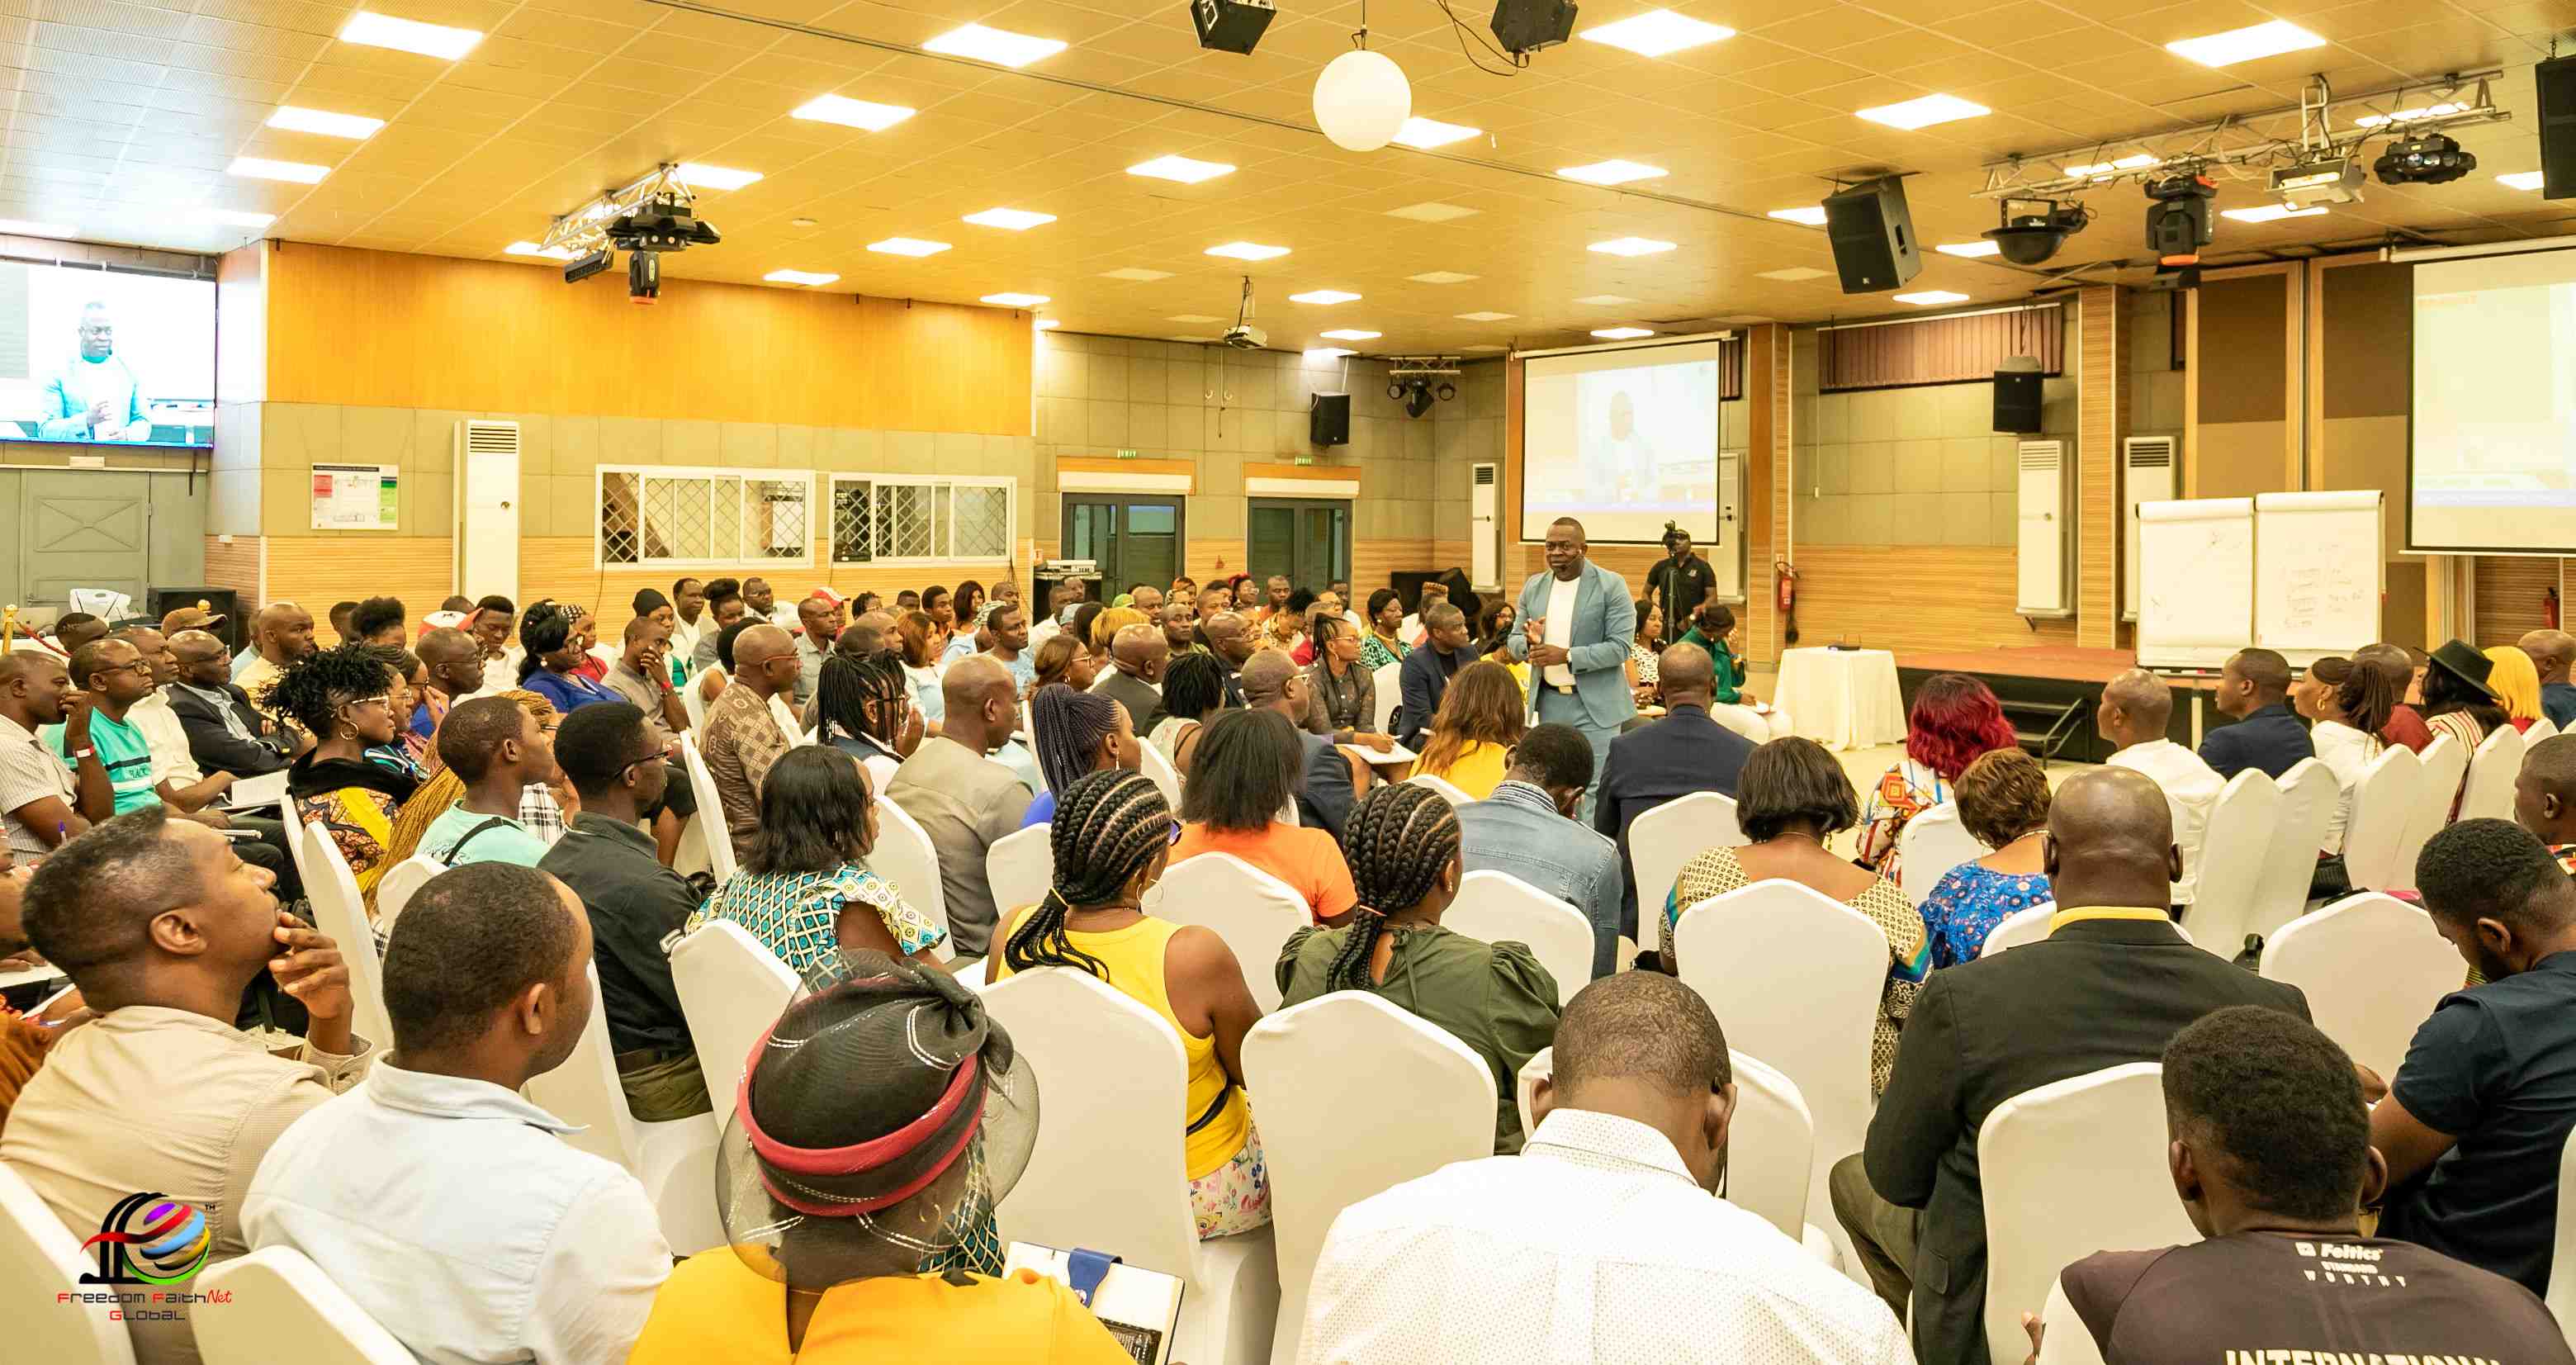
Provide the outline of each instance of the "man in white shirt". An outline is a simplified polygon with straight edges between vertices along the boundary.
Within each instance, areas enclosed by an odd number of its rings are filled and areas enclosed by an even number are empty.
[[[596,1004],[590,980],[591,934],[581,901],[552,876],[517,864],[480,861],[436,876],[404,907],[383,960],[383,985],[396,1048],[363,1085],[299,1118],[269,1149],[242,1203],[242,1228],[252,1249],[288,1245],[313,1259],[376,1321],[422,1360],[532,1360],[573,1365],[616,1365],[627,1357],[672,1262],[652,1202],[624,1168],[572,1146],[560,1136],[578,1130],[524,1098],[521,1088],[571,1057]]]
[[[2182,850],[2182,877],[2172,884],[2172,904],[2185,907],[2195,900],[2199,862],[2210,815],[2226,783],[2196,752],[2166,738],[2173,703],[2168,684],[2143,669],[2131,669],[2106,684],[2097,713],[2097,730],[2117,750],[2106,762],[2148,775],[2162,790],[2170,808],[2174,842]]]
[[[1297,1358],[1299,1365],[1590,1365],[1594,1362],[1734,1360],[1773,1365],[1910,1365],[1912,1355],[1896,1317],[1869,1291],[1820,1263],[1776,1227],[1711,1192],[1724,1172],[1727,1131],[1737,1097],[1720,1024],[1696,992],[1661,973],[1629,972],[1596,980],[1567,1005],[1555,1037],[1553,1078],[1540,1084],[1532,1109],[1538,1121],[1522,1154],[1460,1162],[1344,1209],[1328,1233],[1313,1276]]]

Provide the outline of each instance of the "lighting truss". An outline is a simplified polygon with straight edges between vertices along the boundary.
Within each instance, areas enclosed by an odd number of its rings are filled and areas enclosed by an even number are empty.
[[[1460,357],[1452,355],[1387,356],[1389,379],[1456,377],[1462,373]]]
[[[605,230],[618,219],[650,202],[675,200],[684,206],[694,204],[694,191],[679,177],[677,163],[666,163],[627,185],[604,193],[556,218],[539,245],[544,250],[562,250],[578,256],[609,247]]]

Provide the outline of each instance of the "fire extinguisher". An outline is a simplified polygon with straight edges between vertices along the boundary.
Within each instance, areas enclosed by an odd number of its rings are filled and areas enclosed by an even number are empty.
[[[1775,560],[1775,573],[1778,608],[1782,616],[1784,632],[1783,638],[1789,646],[1797,644],[1800,637],[1796,621],[1796,604],[1798,571],[1786,560]]]

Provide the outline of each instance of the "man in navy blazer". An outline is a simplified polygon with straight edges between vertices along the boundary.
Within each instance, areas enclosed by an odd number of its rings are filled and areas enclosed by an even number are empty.
[[[1596,801],[1611,742],[1637,710],[1624,670],[1636,627],[1634,601],[1621,576],[1589,562],[1583,526],[1572,517],[1560,517],[1549,526],[1544,544],[1548,572],[1532,575],[1520,593],[1509,646],[1512,656],[1529,662],[1531,707],[1538,722],[1567,724],[1582,732],[1594,747],[1594,777],[1586,802]]]
[[[1625,872],[1620,932],[1635,942],[1652,943],[1652,936],[1640,934],[1641,902],[1628,830],[1638,816],[1684,795],[1708,790],[1734,797],[1742,766],[1754,752],[1753,743],[1709,716],[1714,684],[1712,655],[1694,644],[1668,646],[1658,661],[1660,688],[1668,710],[1666,717],[1618,737],[1611,745],[1593,808],[1593,828],[1616,842]],[[1642,888],[1656,914],[1669,887]]]
[[[2277,781],[2296,763],[2315,755],[2310,733],[2292,713],[2285,699],[2290,680],[2289,666],[2283,656],[2269,649],[2250,648],[2240,651],[2224,663],[2215,701],[2218,709],[2236,722],[2208,731],[2199,748],[2199,756],[2224,780],[2247,768],[2256,768]]]

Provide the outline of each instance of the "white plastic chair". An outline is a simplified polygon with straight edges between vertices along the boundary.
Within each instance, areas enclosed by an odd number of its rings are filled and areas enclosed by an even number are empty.
[[[1234,954],[1254,1000],[1264,1013],[1278,1009],[1281,995],[1275,972],[1287,939],[1299,929],[1313,924],[1312,910],[1305,898],[1275,877],[1228,853],[1202,853],[1170,866],[1160,884],[1159,916],[1180,924],[1205,926],[1216,932]]]
[[[353,1007],[351,1028],[358,1036],[384,1049],[393,1046],[393,1036],[384,1000],[381,963],[363,901],[348,864],[324,825],[305,826],[300,840],[306,864],[314,870],[306,882],[307,898],[312,907],[317,928],[342,950]]]
[[[52,1365],[134,1365],[127,1326],[110,1318],[108,1307],[51,1303],[53,1295],[97,1292],[99,1286],[82,1286],[80,1275],[95,1272],[96,1262],[82,1250],[81,1239],[64,1226],[46,1202],[13,1169],[0,1164],[0,1281],[11,1286],[10,1295],[21,1305],[8,1332],[12,1357]]]
[[[1946,801],[1912,817],[1900,836],[1900,887],[1919,908],[1949,870],[1986,855],[1989,850],[1964,828],[1956,802]]]
[[[1268,1016],[1246,1033],[1241,1051],[1247,1090],[1261,1097],[1260,1132],[1269,1174],[1281,1296],[1272,1359],[1293,1359],[1314,1268],[1328,1229],[1346,1207],[1453,1163],[1492,1155],[1498,1099],[1495,1080],[1484,1062],[1454,1036],[1365,991],[1338,991]]]
[[[278,814],[299,879],[309,886],[314,872],[307,864],[303,834],[305,824],[297,810],[294,798],[290,795],[281,795],[278,800]]]
[[[1681,869],[1700,852],[1715,847],[1740,847],[1747,843],[1738,826],[1734,799],[1714,791],[1685,794],[1639,815],[1629,825],[1628,844],[1634,870],[1639,916],[1639,942],[1651,948],[1659,936],[1651,927],[1663,911]]]
[[[1389,727],[1393,714],[1400,703],[1401,679],[1401,659],[1381,666],[1372,671],[1374,702],[1372,729],[1374,733],[1391,734]]]
[[[1052,883],[1051,824],[1039,824],[1019,830],[989,845],[986,856],[988,881],[1000,918],[995,934],[1006,932],[1013,913],[1021,908],[1035,905],[1044,898]],[[1000,946],[996,941],[992,950],[998,953]]]
[[[2222,957],[2235,957],[2252,927],[2255,896],[2266,859],[2270,856],[2281,802],[2279,789],[2263,770],[2248,767],[2229,779],[2211,810],[2198,861],[2197,895],[2183,917],[2194,938]]]
[[[700,807],[690,823],[698,829],[711,874],[719,887],[733,878],[738,868],[721,797],[694,734],[680,736],[683,764]]]
[[[2469,761],[2459,812],[2460,819],[2489,818],[2513,820],[2515,786],[2526,751],[2526,736],[2508,725],[2489,733]]]
[[[1436,792],[1454,808],[1470,804],[1475,799],[1453,784],[1442,778],[1426,773],[1417,773],[1407,780],[1414,784],[1426,787]]]
[[[2547,1306],[2572,1341],[2576,1343],[2576,1131],[2571,1131],[2568,1143],[2562,1150],[2552,1270],[2545,1297]]]
[[[1777,1070],[1741,1051],[1729,1051],[1738,1098],[1728,1137],[1725,1197],[1816,1252],[1826,1244],[1822,1233],[1805,1222],[1812,1176],[1814,1132],[1812,1115],[1794,1083]],[[1518,1074],[1517,1099],[1524,1132],[1535,1130],[1534,1101],[1537,1081],[1553,1076],[1551,1047],[1534,1055]]]
[[[701,693],[701,678],[693,677],[680,689],[689,733],[694,735],[703,733],[709,705]]]
[[[2414,808],[2397,854],[2390,882],[2374,889],[2414,890],[2417,863],[2421,851],[2432,835],[2450,823],[2452,806],[2463,788],[2468,757],[2459,743],[2447,735],[2437,735],[2419,756],[2422,778],[2414,800]]]
[[[1186,1282],[1170,1355],[1206,1365],[1256,1365],[1270,1358],[1280,1295],[1272,1229],[1198,1241],[1186,1187],[1184,1152],[1186,1065],[1180,1041],[1170,1024],[1134,1000],[1083,972],[1044,967],[994,982],[982,997],[1039,1080],[1038,1135],[1029,1165],[997,1213],[1007,1238],[1058,1247],[1085,1247],[1119,1255],[1126,1263],[1178,1276]]]
[[[2050,922],[2059,907],[2053,902],[2047,902],[2013,913],[1995,925],[1983,943],[1979,956],[1988,956],[2045,939],[2048,935]]]
[[[683,937],[669,954],[674,984],[709,1095],[719,1114],[728,1114],[754,1045],[787,1006],[798,984],[797,975],[739,924],[714,919]]]
[[[1182,803],[1182,780],[1169,759],[1151,741],[1139,741],[1139,770],[1154,782],[1176,817]]]
[[[313,1261],[292,1247],[271,1246],[210,1268],[191,1287],[201,1291],[230,1291],[231,1302],[218,1308],[201,1308],[191,1313],[192,1330],[204,1365],[268,1365],[289,1354],[300,1365],[415,1365],[415,1356],[385,1328],[365,1312]]]
[[[2023,1359],[2030,1348],[2020,1315],[2043,1307],[2063,1267],[2106,1248],[2147,1248],[2191,1242],[2197,1237],[2172,1186],[2166,1162],[2167,1134],[2159,1064],[2131,1063],[2044,1085],[2008,1100],[1991,1112],[1978,1132],[1978,1149],[1989,1250],[1985,1319],[1990,1356],[1997,1361]]]
[[[2526,752],[2533,746],[2549,738],[2557,737],[2561,732],[2558,726],[2545,716],[2534,720],[2522,733]]]
[[[1490,869],[1466,873],[1455,898],[1442,917],[1443,928],[1486,943],[1515,942],[1524,944],[1557,981],[1560,1006],[1591,981],[1595,931],[1580,910],[1507,873]]]
[[[439,861],[417,853],[387,870],[380,879],[377,888],[377,921],[389,931],[396,918],[416,892],[430,880],[447,869]]]
[[[642,1123],[633,1118],[620,1083],[606,1029],[606,1011],[598,1006],[599,985],[595,965],[587,966],[595,1007],[572,1053],[559,1067],[531,1079],[522,1089],[529,1101],[581,1129],[561,1135],[565,1143],[622,1166],[639,1181],[658,1212],[663,1235],[674,1254],[686,1256],[724,1244],[714,1198],[714,1164],[720,1124],[717,1112],[668,1122]]]
[[[879,798],[874,805],[879,817],[878,837],[866,861],[871,870],[893,884],[911,906],[928,918],[943,932],[935,954],[944,961],[954,956],[953,939],[948,936],[949,920],[945,906],[944,885],[935,847],[918,821],[895,802]]]
[[[2384,1077],[2394,1076],[2417,1029],[2444,996],[2463,987],[2465,967],[2457,952],[2438,934],[2427,912],[2384,894],[2367,892],[2346,897],[2290,923],[2268,939],[2260,958],[2260,975],[2298,986],[2306,993],[2314,1024],[2354,1057]]]
[[[2404,746],[2391,744],[2369,765],[2356,788],[2344,843],[2347,875],[2354,888],[2389,889],[2411,885],[2413,879],[2411,854],[2400,881],[2400,859],[2408,828],[2413,822],[2424,779],[2418,757]]]
[[[2103,1358],[2090,1330],[2073,1310],[2065,1293],[2062,1276],[2051,1283],[2049,1294],[2041,1313],[2044,1330],[2037,1357],[2038,1365],[2104,1365]]]
[[[2322,761],[2309,757],[2292,766],[2277,782],[2280,796],[2271,841],[2255,881],[2251,905],[2250,932],[2267,937],[2304,912],[2317,861],[2341,794],[2335,776]]]

